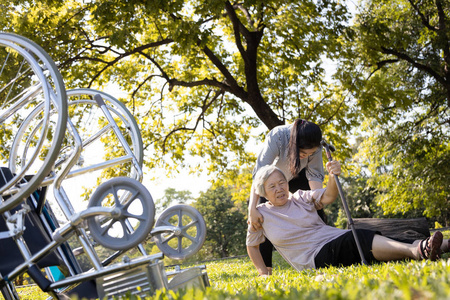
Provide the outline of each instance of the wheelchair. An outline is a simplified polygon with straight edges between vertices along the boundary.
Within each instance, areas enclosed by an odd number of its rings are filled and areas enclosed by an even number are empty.
[[[67,90],[55,63],[41,47],[24,37],[9,33],[0,33],[0,162],[2,166],[0,170],[0,239],[0,288],[5,299],[19,299],[13,280],[26,272],[41,289],[55,299],[63,299],[72,295],[85,298],[111,298],[126,295],[146,296],[160,289],[176,289],[188,286],[206,287],[210,284],[204,266],[166,272],[162,260],[164,256],[179,260],[187,259],[200,250],[206,238],[206,227],[202,216],[195,208],[182,204],[169,207],[155,220],[155,207],[151,194],[142,183],[143,147],[139,128],[133,116],[121,102],[106,92],[83,88]],[[142,244],[148,239],[153,239],[162,253],[149,255]],[[78,209],[71,200],[77,192],[76,199],[89,200],[86,208]],[[78,258],[81,254],[88,258],[89,268],[81,268]],[[126,255],[130,249],[137,249],[140,255],[131,259]],[[111,250],[106,258],[100,257],[98,247]],[[86,181],[90,186],[78,185]],[[59,273],[55,276],[54,267]]]

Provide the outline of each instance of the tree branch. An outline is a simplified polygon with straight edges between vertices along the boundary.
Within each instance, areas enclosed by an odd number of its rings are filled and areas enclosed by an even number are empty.
[[[246,8],[241,4],[235,4],[235,6],[239,8],[244,14],[248,22],[252,28],[256,28],[254,26],[254,23],[249,12],[247,8]]]
[[[97,58],[93,58],[85,57],[75,59],[77,60],[88,60],[99,61],[106,65],[98,71],[97,74],[93,75],[88,86],[90,87],[95,81],[104,71],[110,67],[114,66],[114,64],[124,58],[132,55],[137,53],[141,53],[145,50],[149,48],[156,47],[167,44],[168,44],[174,41],[170,39],[167,39],[159,41],[152,43],[151,43],[144,45],[135,48],[130,51],[120,54],[114,59],[110,61],[104,61]]]
[[[392,59],[388,60],[384,60],[376,63],[377,67],[376,69],[369,74],[368,78],[369,78],[376,72],[386,65],[388,64],[395,63],[399,62],[399,59]]]
[[[233,94],[242,99],[246,99],[247,97],[247,93],[243,88],[239,86],[232,74],[230,73],[226,67],[217,57],[206,45],[202,49],[205,54],[210,60],[219,70],[224,76],[226,80],[226,82],[229,86],[222,84],[221,88]]]
[[[227,14],[233,26],[235,41],[237,47],[240,53],[244,60],[245,62],[247,59],[247,55],[246,51],[243,46],[240,34],[242,33],[244,37],[249,38],[249,33],[247,29],[243,25],[240,21],[235,12],[234,8],[229,1],[225,1],[225,8],[227,12]]]
[[[193,87],[206,85],[210,86],[217,87],[228,92],[232,92],[230,88],[227,85],[220,82],[213,78],[214,79],[208,79],[206,78],[202,80],[188,82],[179,80],[177,79],[170,79],[169,82],[171,86],[175,86]]]
[[[433,31],[437,31],[437,28],[433,26],[429,23],[429,18],[428,18],[422,13],[418,7],[413,1],[414,0],[408,0],[411,5],[416,12],[419,16],[422,22],[422,24],[430,30]]]
[[[435,70],[430,67],[417,62],[412,58],[408,55],[404,53],[402,53],[394,49],[384,48],[386,47],[381,47],[382,52],[386,54],[390,54],[395,56],[402,60],[406,61],[413,65],[416,68],[427,73],[434,78],[440,83],[444,86],[447,84],[445,78],[438,74]]]
[[[449,34],[447,31],[447,20],[446,13],[443,8],[441,0],[436,0],[436,5],[438,12],[439,33],[438,31],[439,38],[442,42],[439,44],[443,45],[444,58],[445,64],[445,69],[447,80],[450,81],[450,69],[449,71],[450,63],[450,51],[449,38]]]
[[[160,77],[162,76],[155,74],[151,74],[153,75],[148,76],[141,82],[138,85],[133,91],[131,95],[131,99],[133,99],[133,114],[135,109],[134,103],[134,99],[139,90],[143,87],[146,82],[150,81],[155,77]],[[149,110],[151,110],[150,108]]]
[[[210,90],[205,97],[202,106],[201,111],[196,120],[195,124],[192,128],[188,127],[181,127],[175,128],[168,133],[165,137],[162,144],[162,148],[164,155],[166,152],[166,143],[169,138],[174,134],[179,131],[190,131],[195,132],[197,127],[200,122],[200,121],[204,119],[205,113],[209,107],[213,104],[220,95],[223,94],[223,91],[216,91],[215,95],[212,97],[211,101],[207,101],[211,92]]]
[[[337,115],[345,100],[345,97],[343,97],[341,102],[339,103],[337,108],[334,113],[330,116],[329,117],[329,118],[325,120],[326,121],[322,123],[325,124],[327,124]]]

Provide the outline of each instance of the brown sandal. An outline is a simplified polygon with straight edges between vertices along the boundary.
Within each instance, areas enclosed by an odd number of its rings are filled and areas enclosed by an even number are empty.
[[[440,248],[443,240],[443,236],[441,232],[440,231],[436,231],[432,236],[427,238],[427,239],[421,241],[418,245],[418,251],[421,259],[428,259],[432,261],[434,261],[439,258],[440,252],[441,254],[441,250]]]

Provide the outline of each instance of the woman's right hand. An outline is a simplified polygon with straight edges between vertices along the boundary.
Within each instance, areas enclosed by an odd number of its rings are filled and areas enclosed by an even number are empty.
[[[259,212],[257,209],[251,209],[249,212],[248,218],[248,222],[251,226],[254,231],[258,231],[257,230],[262,228],[262,223],[264,222],[263,217]]]

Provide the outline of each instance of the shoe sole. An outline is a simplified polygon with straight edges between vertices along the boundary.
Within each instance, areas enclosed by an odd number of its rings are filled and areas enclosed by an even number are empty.
[[[431,242],[431,249],[429,257],[429,260],[434,261],[436,261],[438,257],[440,254],[440,248],[443,240],[443,236],[441,232],[437,231],[432,235]]]

